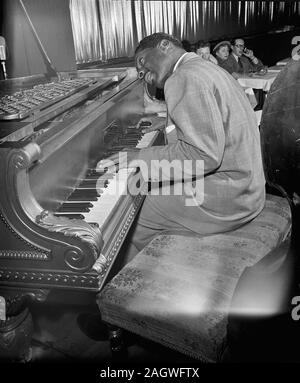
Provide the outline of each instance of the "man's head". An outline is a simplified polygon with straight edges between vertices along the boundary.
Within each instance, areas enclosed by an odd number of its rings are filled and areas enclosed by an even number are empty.
[[[219,43],[214,47],[213,51],[218,58],[222,60],[227,60],[228,56],[229,56],[230,48],[230,42],[228,41],[223,41]]]
[[[168,77],[172,74],[174,66],[178,59],[185,51],[182,47],[182,43],[176,38],[170,35],[163,33],[155,33],[148,36],[141,40],[135,51],[135,61],[137,70],[139,74],[139,78],[143,78],[148,83],[154,85],[158,88],[163,88]]]
[[[210,43],[208,42],[200,42],[197,47],[196,53],[201,57],[206,60],[209,60],[210,54]]]
[[[232,44],[231,47],[233,52],[236,56],[241,57],[243,53],[245,46],[244,40],[239,38],[232,40]]]

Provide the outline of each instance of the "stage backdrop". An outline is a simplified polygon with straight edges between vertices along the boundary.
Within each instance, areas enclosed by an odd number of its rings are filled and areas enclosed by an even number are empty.
[[[135,47],[140,40],[147,35],[156,32],[165,32],[175,35],[181,40],[185,39],[193,43],[200,39],[209,40],[214,40],[269,31],[287,25],[300,25],[300,1],[160,1],[138,0],[70,0],[70,10],[77,63],[82,63],[94,61],[105,61],[112,58],[129,57],[133,56]]]
[[[8,59],[6,65],[9,78],[20,77],[46,73],[50,70],[45,54],[50,60],[54,68],[59,71],[66,71],[76,69],[76,63],[72,29],[71,24],[69,6],[69,0],[1,0],[1,17],[2,21],[1,30],[1,35],[5,37],[8,50]],[[32,25],[37,34],[38,39],[33,32]],[[26,12],[29,17],[27,19]]]

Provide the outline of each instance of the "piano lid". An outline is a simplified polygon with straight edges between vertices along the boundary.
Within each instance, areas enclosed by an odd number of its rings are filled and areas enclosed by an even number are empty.
[[[83,103],[90,103],[101,98],[101,104],[107,101],[125,87],[136,80],[136,70],[133,68],[111,68],[63,72],[59,73],[60,81],[57,80],[48,82],[45,76],[39,75],[13,79],[0,82],[3,85],[0,94],[0,142],[11,141],[18,141],[33,133],[45,128],[44,124],[47,124],[47,130],[51,122],[62,120],[63,113],[69,113],[75,107]]]
[[[1,33],[6,40],[9,55],[6,62],[6,67],[8,78],[14,78],[23,77],[40,74],[48,74],[48,77],[55,77],[57,72],[76,70],[76,64],[74,44],[71,22],[69,12],[69,0],[37,0],[39,1],[2,0],[3,4],[3,25]]]

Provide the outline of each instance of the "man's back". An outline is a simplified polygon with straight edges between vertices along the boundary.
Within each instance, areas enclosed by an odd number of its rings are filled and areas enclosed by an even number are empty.
[[[177,127],[178,140],[191,145],[190,155],[195,159],[203,159],[206,175],[204,184],[205,194],[204,202],[201,207],[211,219],[222,220],[239,223],[257,215],[263,209],[265,194],[265,183],[262,164],[259,132],[255,115],[243,90],[233,78],[222,69],[200,59],[195,54],[189,54],[184,57],[177,69],[167,81],[165,87],[165,94],[169,115]],[[180,144],[172,155],[179,157],[182,152],[181,160],[186,158],[185,146],[180,152]]]

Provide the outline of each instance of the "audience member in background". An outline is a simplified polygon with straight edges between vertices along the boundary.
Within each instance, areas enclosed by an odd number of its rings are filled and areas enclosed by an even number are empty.
[[[236,79],[240,77],[241,75],[246,74],[253,72],[259,71],[265,68],[263,64],[259,59],[254,56],[253,51],[246,48],[245,44],[243,39],[238,38],[233,40],[231,46],[232,51],[226,60],[219,62],[219,65],[229,72]]]
[[[187,40],[182,40],[181,43],[183,47],[185,50],[185,51],[190,52],[192,51],[191,43]]]
[[[196,51],[197,55],[198,55],[205,60],[207,60],[213,62],[214,64],[218,64],[218,63],[215,57],[211,54],[210,47],[210,43],[208,42],[207,42],[202,41],[198,42]]]
[[[217,61],[217,62],[221,67],[222,65],[224,61],[225,63],[228,58],[230,53],[231,45],[229,41],[221,41],[214,47],[213,52],[215,54]]]

